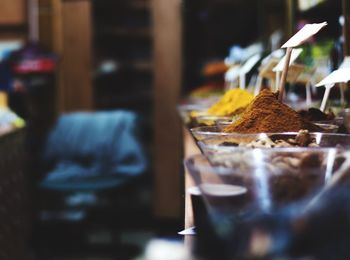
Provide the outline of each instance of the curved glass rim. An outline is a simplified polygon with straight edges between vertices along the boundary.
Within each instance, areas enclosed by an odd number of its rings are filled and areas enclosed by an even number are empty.
[[[200,119],[205,120],[205,119],[210,120],[232,120],[232,117],[225,116],[209,115],[200,115],[196,117],[198,118],[196,119]]]
[[[282,133],[290,134],[294,134],[299,132],[274,132],[254,133],[246,133],[230,132],[232,133],[224,132],[218,132],[210,131],[210,129],[220,129],[218,126],[214,125],[212,126],[202,126],[191,128],[190,129],[190,130],[193,134],[194,132],[200,134],[208,134],[208,135],[212,134],[214,135],[219,134],[224,136],[227,135],[244,135],[248,136],[249,135],[268,134],[284,134]],[[313,134],[315,133],[326,134],[348,135],[350,135],[350,134],[328,133],[330,132],[309,132]],[[325,125],[331,125],[337,127],[339,127],[337,125],[333,124],[322,124]],[[205,131],[204,131],[201,129],[209,129]]]
[[[235,169],[231,167],[222,165],[210,165],[210,158],[203,154],[196,154],[188,157],[184,159],[184,164],[191,174],[193,170],[198,171],[206,171],[215,169],[215,173],[222,174],[232,173]],[[284,153],[289,154],[293,153],[310,152],[322,152],[336,156],[337,152],[341,152],[341,150],[337,148],[331,147],[308,147],[310,148],[302,147],[280,148],[267,149],[265,148],[249,148],[249,149],[241,147],[243,149],[236,149],[233,153],[241,152],[245,152],[260,153],[263,155],[270,153]],[[206,165],[195,165],[190,161],[194,161],[197,158],[202,158],[209,163]]]
[[[245,149],[278,149],[299,148],[313,149],[328,148],[336,148],[334,147],[296,147],[264,148],[252,148],[248,147],[230,146],[225,146],[218,144],[209,144],[204,142],[211,140],[214,140],[221,136],[211,136],[197,141],[199,146],[202,148],[212,148],[210,149],[218,148],[223,149],[224,147],[228,149],[242,148]],[[285,136],[292,135],[296,135],[299,133],[297,132],[282,132],[278,133],[253,133],[249,134],[235,133],[226,133],[226,135],[222,135],[222,137],[250,137],[263,138],[270,137],[268,136],[275,135]],[[311,132],[309,133],[317,139],[319,139],[323,136],[336,137],[341,137],[348,138],[350,142],[350,134],[330,133],[315,132]],[[350,146],[350,145],[346,145],[346,146]],[[343,144],[338,144],[341,145]]]

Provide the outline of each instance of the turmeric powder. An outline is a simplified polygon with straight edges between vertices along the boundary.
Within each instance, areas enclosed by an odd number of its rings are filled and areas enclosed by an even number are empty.
[[[250,103],[253,100],[254,96],[250,93],[248,91],[236,88],[237,89],[232,89],[226,92],[222,98],[208,109],[207,113],[210,115],[221,116],[233,116],[238,114],[244,110]]]

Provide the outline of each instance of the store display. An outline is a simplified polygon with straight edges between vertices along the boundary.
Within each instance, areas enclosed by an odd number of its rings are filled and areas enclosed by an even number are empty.
[[[27,0],[13,0],[1,7],[6,19],[0,19],[0,152],[0,196],[0,260],[86,258],[134,259],[141,256],[144,232],[163,236],[170,231],[185,236],[181,248],[157,243],[146,247],[144,259],[152,260],[172,258],[211,260],[258,259],[287,260],[350,259],[350,0],[205,0],[173,1],[149,0]],[[113,239],[120,235],[124,243],[120,249]],[[167,224],[180,222],[185,221],[174,229]],[[110,182],[117,175],[123,175],[121,181]],[[13,23],[14,17],[21,13],[21,21]],[[22,210],[33,213],[31,217]]]
[[[240,72],[246,54],[236,41],[229,57],[224,58],[225,62],[231,66],[225,77],[225,88],[229,89],[223,97],[209,109],[192,114],[197,120],[198,125],[191,125],[190,131],[196,143],[200,149],[201,155],[187,156],[185,160],[186,169],[191,174],[194,184],[198,186],[204,199],[207,212],[205,218],[210,217],[211,223],[205,227],[196,227],[199,249],[204,250],[199,255],[201,259],[296,259],[293,257],[315,259],[347,259],[349,255],[347,246],[350,240],[347,232],[343,232],[337,223],[338,219],[346,227],[350,227],[345,213],[338,204],[337,210],[328,214],[327,207],[332,207],[329,200],[326,208],[322,201],[333,192],[339,184],[348,184],[348,158],[347,151],[350,147],[349,123],[348,112],[342,114],[338,112],[348,106],[349,91],[345,85],[336,82],[348,82],[350,73],[346,72],[343,79],[325,84],[326,88],[317,88],[317,83],[338,68],[344,52],[349,55],[339,32],[346,31],[338,25],[339,9],[340,1],[299,1],[299,10],[296,3],[287,0],[288,30],[282,37],[286,40],[296,32],[281,48],[286,48],[286,59],[281,61],[281,56],[271,62],[263,57],[282,46],[280,41],[273,50],[266,44],[262,45],[261,59],[247,77],[249,84],[247,90],[253,92],[255,97],[249,101],[235,96],[247,86]],[[342,233],[339,238],[334,235],[331,241],[326,241],[327,234],[319,234],[318,229],[329,230],[330,235],[336,233],[332,228],[336,226],[337,232]],[[328,189],[340,170],[347,172],[346,177]],[[280,28],[267,11],[268,22],[273,25],[270,32]],[[335,203],[346,203],[343,196],[339,201],[338,196],[331,196]],[[244,190],[244,194],[233,195],[233,190]],[[293,58],[292,49],[301,46],[298,52]],[[296,64],[288,66],[290,57]],[[331,248],[339,248],[339,252],[332,252]],[[333,258],[334,255],[347,256],[339,258]],[[186,204],[186,212],[192,208]],[[336,246],[336,240],[344,244]],[[189,216],[185,213],[185,224]],[[276,6],[271,1],[267,5]],[[327,27],[314,37],[326,25]],[[317,217],[315,212],[322,213]],[[319,238],[323,247],[318,244]],[[337,212],[341,212],[341,216],[337,216]],[[348,16],[348,10],[343,13]],[[310,203],[316,199],[316,203]]]

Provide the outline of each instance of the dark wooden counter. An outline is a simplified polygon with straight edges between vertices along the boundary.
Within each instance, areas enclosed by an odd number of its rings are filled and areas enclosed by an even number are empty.
[[[29,217],[28,204],[27,183],[25,174],[24,159],[25,154],[24,149],[25,131],[21,129],[0,134],[0,259],[5,260],[22,260],[26,258],[26,253],[27,241],[29,229]]]

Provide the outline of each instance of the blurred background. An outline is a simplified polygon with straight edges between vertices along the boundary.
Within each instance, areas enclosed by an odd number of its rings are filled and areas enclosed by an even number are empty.
[[[181,121],[176,108],[185,98],[194,97],[207,90],[222,91],[227,64],[241,61],[258,50],[266,55],[277,49],[304,24],[327,21],[329,26],[318,35],[318,46],[309,49],[311,53],[327,58],[326,69],[331,70],[338,67],[348,46],[343,45],[350,7],[346,0],[134,0],[0,0],[0,135],[1,213],[5,211],[0,229],[0,239],[5,248],[0,254],[0,259],[76,260],[135,259],[142,256],[146,243],[156,238],[181,242],[183,237],[177,234],[184,228],[184,171],[182,161],[184,157]],[[307,52],[303,60],[308,61]]]

